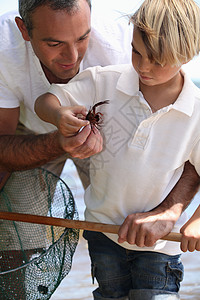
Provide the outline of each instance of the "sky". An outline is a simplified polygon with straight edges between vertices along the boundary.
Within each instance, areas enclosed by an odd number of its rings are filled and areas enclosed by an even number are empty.
[[[120,14],[131,14],[135,9],[139,7],[139,5],[144,1],[142,0],[92,0],[93,9],[101,14],[109,15],[111,17],[116,18],[120,16],[122,15]],[[189,74],[192,78],[194,80],[200,82],[200,56],[199,56],[195,58],[190,62],[184,66],[184,68]],[[0,15],[7,12],[8,11],[13,10],[17,10],[18,6],[18,0],[0,0]],[[196,0],[196,2],[200,7],[200,0]]]

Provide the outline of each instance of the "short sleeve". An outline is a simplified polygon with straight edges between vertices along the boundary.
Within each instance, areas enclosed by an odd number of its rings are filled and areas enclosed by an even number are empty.
[[[200,177],[200,138],[199,138],[196,144],[191,153],[189,161],[195,168]]]
[[[15,108],[20,106],[19,100],[16,95],[15,95],[13,90],[6,84],[6,82],[0,72],[0,107],[3,108]]]
[[[52,84],[48,92],[55,95],[58,99],[60,101],[61,105],[83,105],[87,107],[89,107],[93,104],[95,100],[96,90],[96,85],[98,85],[98,81],[96,79],[96,71],[99,67],[92,67],[94,68],[89,68],[85,70],[73,78],[69,83],[65,84]]]

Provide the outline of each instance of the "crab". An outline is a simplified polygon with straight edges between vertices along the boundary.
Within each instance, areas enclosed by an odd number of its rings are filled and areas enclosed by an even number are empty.
[[[103,121],[103,114],[99,112],[96,112],[96,107],[97,107],[104,104],[108,104],[109,102],[109,100],[104,100],[106,101],[102,101],[97,103],[91,108],[86,116],[86,120],[89,120],[90,122],[92,131],[94,132],[94,128],[95,126],[98,130],[101,125]]]

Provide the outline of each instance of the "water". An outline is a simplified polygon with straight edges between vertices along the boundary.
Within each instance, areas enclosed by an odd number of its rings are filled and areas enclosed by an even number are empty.
[[[89,256],[87,250],[87,245],[85,240],[81,236],[73,261],[72,268],[70,272],[62,282],[54,294],[51,298],[51,300],[93,300],[92,292],[97,286],[96,282],[93,286],[90,274],[90,261]],[[195,252],[191,253],[187,252],[182,255],[182,259],[185,269],[185,275],[182,284],[180,292],[181,300],[196,300],[200,299],[200,252]],[[83,197],[83,189],[72,162],[70,160],[66,166],[62,175],[63,178],[65,178],[73,193],[79,210],[80,219],[83,219],[84,206]],[[194,199],[192,203],[187,210],[190,217],[200,202],[200,193],[198,193]]]

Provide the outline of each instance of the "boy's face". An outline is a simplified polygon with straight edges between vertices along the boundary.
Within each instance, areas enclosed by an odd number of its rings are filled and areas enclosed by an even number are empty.
[[[90,11],[88,3],[84,0],[79,0],[80,8],[74,13],[70,15],[64,10],[53,10],[46,6],[42,6],[35,10],[32,17],[33,28],[31,38],[28,34],[27,30],[22,31],[24,39],[31,42],[34,52],[39,59],[43,66],[46,74],[51,78],[51,82],[56,82],[53,80],[60,79],[63,81],[71,79],[78,73],[80,65],[88,46],[91,28]]]
[[[163,84],[168,82],[172,79],[179,73],[181,66],[172,66],[168,64],[166,64],[163,66],[155,62],[151,62],[148,57],[145,46],[143,41],[139,30],[135,27],[133,32],[132,51],[132,64],[137,73],[138,73],[140,82],[145,85],[149,86],[153,86]]]

